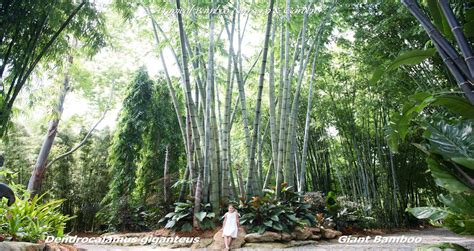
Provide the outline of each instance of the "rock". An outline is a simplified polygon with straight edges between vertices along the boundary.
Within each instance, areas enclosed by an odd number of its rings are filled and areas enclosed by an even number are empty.
[[[320,240],[321,239],[321,235],[317,234],[319,235],[314,235],[314,234],[310,236],[309,239],[312,240]]]
[[[311,235],[313,235],[311,231],[307,228],[304,228],[296,227],[293,232],[296,240],[304,240],[308,239]]]
[[[293,239],[292,235],[291,235],[287,233],[282,233],[281,236],[281,240],[283,241],[287,241],[287,242],[292,240]]]
[[[322,230],[318,227],[312,227],[308,228],[312,233],[313,234],[319,234],[321,231]]]
[[[342,232],[331,229],[322,229],[322,237],[326,239],[333,239],[342,235]]]
[[[221,229],[214,235],[212,244],[209,247],[209,249],[214,250],[220,250],[225,248],[224,239],[222,236],[223,230]],[[246,235],[245,230],[241,227],[238,232],[237,238],[233,239],[231,243],[231,247],[229,248],[233,249],[240,248],[245,243],[245,239]]]
[[[0,250],[5,251],[43,251],[45,248],[45,244],[41,244],[22,242],[1,242],[0,245]]]
[[[281,240],[281,234],[269,231],[267,231],[262,234],[256,233],[247,234],[245,237],[245,241],[248,242],[252,243],[261,242],[271,242],[279,240]]]
[[[48,243],[44,249],[43,251],[85,251],[85,249],[75,247],[71,245],[64,244]]]
[[[321,192],[306,192],[303,197],[305,202],[306,203],[311,204],[314,209],[317,209],[317,211],[321,211],[324,210],[326,203],[325,198]]]
[[[200,242],[194,243],[191,247],[191,249],[197,249],[206,248],[210,245],[212,244],[213,240],[212,238],[202,238],[198,241]]]

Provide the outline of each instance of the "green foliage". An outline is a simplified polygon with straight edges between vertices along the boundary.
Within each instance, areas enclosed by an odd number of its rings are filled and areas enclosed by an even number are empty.
[[[247,231],[262,233],[266,231],[286,232],[291,233],[296,226],[312,225],[316,225],[316,219],[311,213],[310,209],[311,205],[300,202],[300,197],[297,193],[293,192],[291,187],[288,187],[285,183],[282,186],[282,198],[278,200],[273,199],[275,191],[271,190],[265,190],[263,197],[253,197],[250,201],[243,203],[239,206],[239,211],[243,215],[240,219],[240,224],[247,226]]]
[[[434,123],[426,123],[427,130],[425,132],[424,137],[430,142],[430,151],[442,156],[447,160],[452,161],[453,158],[462,159],[468,159],[474,156],[473,120],[461,121],[453,125],[451,125],[443,120],[436,121],[435,119]]]
[[[435,48],[430,48],[425,50],[413,50],[405,52],[400,55],[395,59],[387,66],[381,66],[375,70],[370,81],[372,84],[376,84],[381,77],[388,72],[398,68],[403,65],[416,65],[433,56],[436,52]]]
[[[436,184],[448,190],[449,194],[439,196],[439,200],[444,204],[445,208],[430,207],[406,209],[416,217],[420,219],[429,219],[432,223],[437,224],[437,221],[441,221],[444,226],[459,234],[473,235],[474,231],[474,185],[469,179],[474,176],[472,169],[469,168],[470,160],[474,154],[474,139],[472,131],[472,121],[460,121],[453,125],[451,125],[442,120],[436,120],[432,123],[427,123],[427,129],[425,133],[425,137],[429,143],[426,149],[429,155],[427,161],[432,175],[435,180]]]
[[[105,43],[105,32],[102,15],[97,10],[94,4],[88,1],[82,1],[78,3],[70,1],[53,1],[43,2],[31,0],[22,1],[6,1],[2,3],[2,31],[0,35],[0,55],[2,59],[0,67],[0,76],[2,80],[2,88],[0,92],[0,136],[4,136],[10,117],[14,103],[19,93],[40,61],[46,59],[61,65],[64,56],[72,46],[72,38],[80,40],[82,45],[91,55],[97,52]],[[5,91],[9,89],[14,92]]]
[[[155,184],[157,180],[162,179],[165,160],[166,149],[168,148],[168,176],[178,172],[180,167],[185,166],[181,158],[184,151],[182,137],[179,131],[179,125],[169,92],[163,79],[158,79],[157,84],[154,85],[149,117],[147,129],[143,132],[143,142],[140,150],[139,169],[137,173],[136,186],[134,193],[137,200],[156,195],[161,198],[162,191],[161,187],[151,186],[148,184]],[[155,207],[155,205],[150,206]]]
[[[60,208],[64,200],[58,200],[44,201],[43,196],[39,196],[37,195],[30,200],[30,196],[27,192],[22,192],[13,205],[7,208],[6,200],[0,201],[0,234],[2,234],[13,240],[24,241],[30,241],[35,242],[39,240],[44,240],[49,235],[60,237],[64,236],[64,231],[67,221],[73,218],[63,214],[60,212]]]
[[[293,188],[288,186],[285,182],[282,186],[281,199],[282,203],[292,208],[297,218],[301,220],[306,225],[311,226],[315,226],[317,222],[313,212],[314,209],[311,204],[304,202],[303,197],[301,193],[295,192]]]
[[[473,124],[471,120],[464,121],[460,121],[452,125],[443,120],[436,120],[431,123],[426,123],[427,128],[424,135],[428,142],[427,151],[429,151],[429,156],[427,161],[437,184],[443,187],[452,193],[459,193],[463,192],[474,193],[474,185],[468,178],[474,176],[472,170],[453,161],[452,158],[461,159],[470,159],[474,154],[474,137],[472,131]]]
[[[323,220],[333,220],[339,230],[347,227],[372,228],[376,226],[375,218],[371,216],[376,214],[371,207],[367,207],[360,203],[356,203],[350,200],[345,196],[337,197],[335,193],[331,191],[328,194],[326,198],[326,210],[329,214],[331,216]]]
[[[193,221],[194,203],[190,201],[184,202],[178,202],[174,203],[175,208],[173,213],[172,211],[166,215],[159,221],[165,228],[188,232],[192,231]],[[215,213],[213,213],[211,209],[211,205],[209,204],[202,204],[201,207],[202,211],[195,214],[195,216],[198,220],[200,229],[204,230],[209,229],[215,229],[214,219],[215,221]]]
[[[447,190],[449,195],[439,195],[439,200],[444,204],[444,208],[436,207],[422,207],[406,209],[418,219],[428,219],[434,224],[441,224],[459,234],[474,234],[474,185],[471,180],[474,175],[472,167],[472,159],[474,155],[474,140],[472,114],[474,109],[470,104],[465,104],[459,99],[453,97],[435,96],[427,94],[419,94],[412,101],[416,102],[407,103],[403,109],[401,116],[396,116],[392,128],[397,128],[401,139],[408,133],[410,120],[428,106],[440,104],[450,112],[462,117],[448,120],[439,116],[423,118],[421,123],[425,129],[423,136],[426,140],[426,144],[417,145],[419,149],[428,154],[427,161],[429,169],[437,185]],[[393,133],[397,130],[392,130],[390,138],[394,137]],[[392,142],[395,147],[398,143]],[[443,117],[448,117],[445,113]]]
[[[245,206],[238,207],[243,214],[240,220],[240,224],[247,226],[248,231],[262,233],[266,231],[286,232],[291,233],[295,227],[305,225],[302,221],[296,217],[296,215],[290,207],[277,203],[271,203],[270,201],[263,198],[254,197],[252,201]]]
[[[134,223],[131,218],[132,214],[132,192],[135,186],[136,173],[140,156],[140,149],[143,143],[143,134],[149,127],[148,121],[150,120],[151,102],[153,94],[153,82],[149,79],[147,74],[144,69],[140,69],[129,88],[127,96],[124,101],[116,131],[109,154],[108,163],[112,177],[109,187],[109,191],[103,202],[105,206],[103,209],[110,226],[119,229],[124,229],[133,228]]]
[[[75,157],[73,165],[71,169],[71,176],[69,177],[73,182],[72,196],[67,198],[70,202],[74,212],[77,217],[71,220],[71,226],[76,231],[90,231],[98,228],[105,223],[95,216],[100,209],[100,204],[107,191],[107,186],[110,179],[107,166],[108,149],[110,145],[111,137],[109,129],[94,133],[89,139],[79,150]],[[83,130],[79,133],[81,139],[87,131]],[[61,178],[66,180],[66,177]]]
[[[460,97],[447,94],[438,94],[434,95],[422,92],[409,96],[407,100],[402,107],[401,112],[393,112],[390,124],[387,128],[387,136],[390,147],[394,152],[398,152],[398,146],[404,141],[410,130],[411,121],[415,119],[424,109],[431,106],[434,107],[443,107],[452,113],[463,117],[467,119],[474,118],[474,110],[468,101]]]
[[[3,144],[0,145],[0,151],[5,161],[3,165],[5,167],[2,169],[8,171],[8,174],[0,174],[3,183],[7,183],[27,184],[31,171],[28,167],[33,165],[32,161],[33,150],[28,140],[31,140],[32,134],[28,133],[25,127],[16,123],[12,123],[12,128],[15,128],[10,133],[3,138]]]
[[[157,181],[163,178],[163,168],[167,146],[169,150],[168,167],[169,165],[168,175],[178,171],[180,157],[183,149],[181,135],[175,131],[179,127],[168,91],[162,80],[157,84],[150,80],[146,71],[142,68],[137,73],[134,80],[131,84],[123,104],[114,138],[109,151],[108,164],[110,168],[111,180],[109,184],[109,191],[103,202],[104,207],[100,214],[114,229],[134,229],[143,223],[140,217],[134,217],[142,214],[132,213],[140,207],[144,214],[149,211],[153,211],[156,204],[162,202],[152,197],[161,197],[162,191],[159,186],[153,186],[149,184],[157,184]],[[160,213],[154,212],[148,216],[155,215],[159,217]],[[146,202],[150,197],[153,203]]]
[[[340,207],[337,200],[337,197],[333,191],[329,192],[326,198],[326,207],[329,213],[333,214],[331,215],[336,215],[338,210],[340,209]]]

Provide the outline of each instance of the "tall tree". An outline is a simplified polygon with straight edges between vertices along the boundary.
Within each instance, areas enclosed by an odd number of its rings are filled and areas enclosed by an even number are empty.
[[[143,136],[149,125],[153,92],[153,83],[149,78],[145,70],[142,67],[136,74],[134,81],[130,85],[119,116],[117,127],[110,150],[108,161],[111,177],[111,181],[109,185],[109,191],[103,202],[108,213],[108,221],[111,227],[121,230],[132,228],[130,219],[132,212],[132,193],[135,187],[135,181],[138,162],[140,155],[140,150],[144,141]]]
[[[59,121],[60,121],[66,96],[70,89],[70,76],[67,68],[66,69],[64,74],[64,78],[56,105],[52,113],[52,118],[49,123],[46,135],[43,142],[41,147],[30,179],[28,185],[28,190],[33,197],[39,190],[46,170],[48,158],[56,136],[58,129]],[[70,54],[67,59],[66,67],[69,67],[73,64],[73,58]]]

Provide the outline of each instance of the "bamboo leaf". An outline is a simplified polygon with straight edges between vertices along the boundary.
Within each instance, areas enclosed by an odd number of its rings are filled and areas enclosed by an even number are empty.
[[[414,65],[418,64],[431,57],[437,52],[434,48],[430,48],[425,50],[413,50],[405,52],[400,55],[387,66],[386,68],[383,66],[378,67],[374,72],[370,81],[372,84],[376,84],[384,74],[399,67],[403,65]]]
[[[474,37],[474,21],[469,21],[471,22],[468,22],[464,24],[464,28],[463,29],[466,36],[466,37],[470,38]]]
[[[373,73],[372,77],[371,77],[370,81],[372,84],[376,84],[378,80],[382,77],[385,71],[386,70],[382,67],[378,67]]]
[[[427,0],[427,4],[428,6],[429,12],[433,20],[435,25],[439,30],[443,30],[444,29],[442,20],[443,16],[438,4],[437,0]]]
[[[391,63],[387,69],[388,70],[392,70],[397,68],[403,65],[415,65],[420,63],[426,59],[435,55],[436,51],[433,47],[425,50],[416,50],[408,51],[403,53],[399,56]]]
[[[448,22],[447,21],[447,20],[439,6],[437,0],[427,0],[428,9],[436,27],[444,36],[450,39],[455,39]]]

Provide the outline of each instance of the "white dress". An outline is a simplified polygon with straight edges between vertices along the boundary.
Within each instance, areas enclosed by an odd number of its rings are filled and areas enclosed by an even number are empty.
[[[238,229],[237,222],[237,212],[233,211],[235,212],[231,213],[227,212],[225,215],[226,219],[226,222],[224,227],[222,236],[231,236],[232,238],[236,238],[237,236]]]

